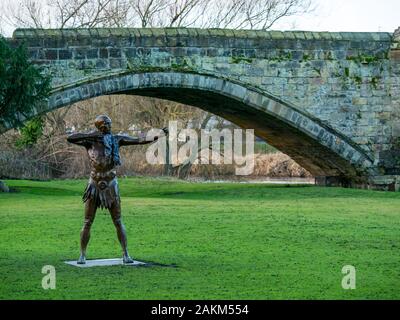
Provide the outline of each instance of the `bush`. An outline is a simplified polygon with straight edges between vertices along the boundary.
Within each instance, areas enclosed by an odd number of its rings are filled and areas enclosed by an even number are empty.
[[[34,113],[36,105],[46,98],[49,94],[51,88],[50,83],[50,77],[43,74],[41,69],[29,61],[26,48],[22,45],[16,48],[12,48],[4,39],[0,37],[0,121],[8,123],[15,127],[19,127],[23,125],[23,121]]]

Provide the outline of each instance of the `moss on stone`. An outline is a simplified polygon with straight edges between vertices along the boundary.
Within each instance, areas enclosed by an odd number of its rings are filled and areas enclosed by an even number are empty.
[[[359,76],[353,76],[352,78],[356,84],[361,85],[363,82],[362,78]]]
[[[332,61],[334,60],[333,56],[331,51],[328,51],[324,53],[324,56],[325,60]]]
[[[378,56],[368,55],[361,53],[359,55],[355,56],[348,56],[347,55],[346,60],[351,61],[362,64],[371,64],[377,62],[384,59]]]
[[[293,60],[293,54],[290,50],[289,52],[283,52],[278,55],[277,56],[268,58],[268,60],[278,62],[286,61],[290,61]]]
[[[251,64],[253,61],[253,59],[242,56],[232,56],[229,61],[229,63],[233,64],[237,64],[244,63]]]
[[[317,73],[318,73],[319,77],[320,76],[322,75],[321,70],[322,69],[316,68],[314,66],[313,70]]]
[[[306,62],[310,60],[311,58],[311,56],[307,54],[304,54],[302,60],[302,62]]]
[[[377,90],[379,82],[380,78],[378,77],[372,77],[371,82],[371,84],[375,90],[376,88]]]

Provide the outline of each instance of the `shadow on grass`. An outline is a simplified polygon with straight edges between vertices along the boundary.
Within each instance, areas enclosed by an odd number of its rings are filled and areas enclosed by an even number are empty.
[[[260,201],[267,200],[282,200],[294,198],[297,200],[315,198],[385,198],[400,198],[399,193],[393,193],[354,189],[317,187],[312,185],[289,185],[253,184],[225,183],[223,184],[186,183],[178,181],[172,181],[168,183],[154,179],[147,179],[139,180],[135,179],[129,180],[124,179],[120,185],[121,197],[167,199],[175,199],[225,201],[238,201],[259,199]],[[60,180],[56,180],[51,182],[31,182],[24,181],[20,184],[16,180],[10,185],[20,196],[25,194],[47,196],[72,196],[81,197],[83,193],[86,182],[69,180],[64,181]],[[62,187],[65,182],[65,188]]]
[[[173,268],[178,268],[178,265],[174,264],[165,264],[149,261],[139,260],[145,263],[144,265],[133,266],[127,265],[125,266],[130,267],[146,268],[149,267],[156,267]]]
[[[17,187],[13,187],[14,193],[22,193],[36,195],[57,196],[76,196],[81,194],[77,191],[68,189],[60,188],[49,187],[25,186],[15,186]],[[82,190],[82,195],[84,191],[85,190]]]
[[[328,198],[332,199],[339,198],[357,198],[361,199],[366,198],[370,199],[374,198],[379,199],[400,199],[400,195],[397,193],[382,192],[376,191],[339,188],[328,188],[305,185],[261,185],[243,185],[237,188],[223,187],[212,189],[203,189],[186,191],[164,192],[160,191],[156,193],[150,192],[146,195],[143,195],[144,198],[185,199],[189,200],[236,201],[250,200],[259,199],[260,201],[267,200],[285,200],[294,199],[298,200],[316,198]]]

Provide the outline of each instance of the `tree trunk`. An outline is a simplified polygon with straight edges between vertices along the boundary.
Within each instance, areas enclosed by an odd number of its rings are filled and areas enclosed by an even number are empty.
[[[193,164],[190,162],[184,164],[179,167],[178,175],[179,179],[185,180],[188,179],[191,169]]]
[[[164,166],[164,176],[172,176],[173,169],[171,164],[170,151],[169,139],[167,137],[166,142],[166,151],[165,158],[166,162]]]

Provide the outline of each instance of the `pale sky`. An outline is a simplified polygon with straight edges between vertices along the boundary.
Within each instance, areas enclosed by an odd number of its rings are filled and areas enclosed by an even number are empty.
[[[393,33],[400,25],[400,0],[313,0],[316,7],[315,11],[311,14],[301,17],[290,17],[280,21],[272,28],[275,30],[292,30],[315,31],[332,31],[378,32],[380,31]],[[11,36],[13,28],[7,27],[3,29],[5,36]],[[6,1],[0,0],[0,3]]]
[[[335,31],[376,32],[380,31],[393,33],[400,25],[400,0],[314,0],[317,9],[311,14],[306,17],[288,18],[283,22],[278,22],[273,29],[282,30],[294,29],[306,31]],[[294,19],[296,25],[292,25]]]

